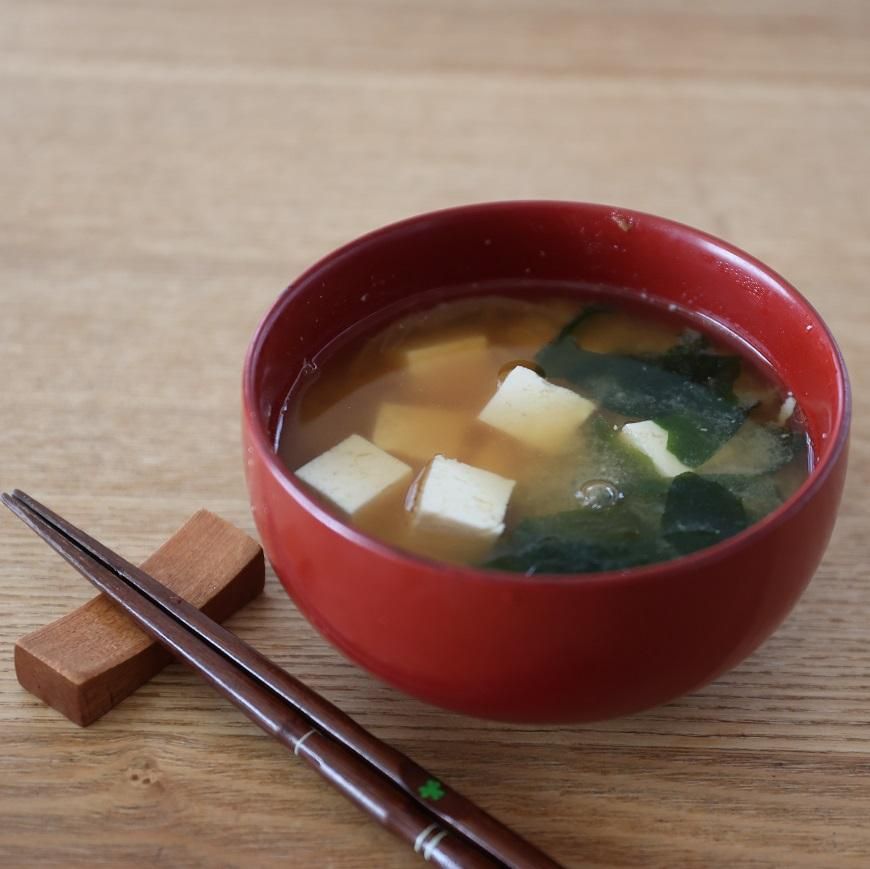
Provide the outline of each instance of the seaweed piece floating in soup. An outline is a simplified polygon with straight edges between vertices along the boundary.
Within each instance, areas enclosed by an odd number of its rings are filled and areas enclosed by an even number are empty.
[[[735,352],[725,338],[700,332],[691,321],[652,307],[585,305],[556,293],[533,300],[496,295],[441,302],[423,311],[399,316],[375,332],[359,330],[322,354],[315,371],[293,387],[284,406],[276,449],[313,495],[355,527],[387,543],[429,558],[533,574],[619,570],[678,557],[727,539],[778,507],[808,476],[810,453],[798,406],[758,361]]]

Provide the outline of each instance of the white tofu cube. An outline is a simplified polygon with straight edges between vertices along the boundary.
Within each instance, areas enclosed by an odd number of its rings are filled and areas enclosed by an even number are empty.
[[[534,448],[550,453],[558,453],[570,448],[576,431],[595,409],[594,403],[570,390],[550,383],[525,366],[516,366],[509,373],[477,418],[483,422]]]
[[[402,404],[386,402],[379,408],[373,429],[372,440],[379,448],[425,463],[438,453],[456,454],[460,448],[468,427],[468,415],[453,410],[431,406]]]
[[[422,527],[458,531],[492,537],[500,535],[504,529],[504,519],[515,481],[453,459],[438,455],[433,459],[418,485],[413,504],[415,522]]]
[[[408,349],[404,354],[406,364],[411,371],[416,374],[424,373],[435,367],[440,367],[448,363],[461,362],[466,362],[469,357],[487,350],[488,346],[487,336],[480,334],[475,334]]]
[[[672,453],[667,448],[669,432],[651,420],[625,424],[618,436],[629,445],[642,453],[650,459],[658,472],[665,477],[674,477],[691,469],[684,464]]]
[[[390,455],[361,436],[354,434],[301,467],[296,472],[297,476],[338,507],[349,514],[353,514],[390,487],[409,477],[412,471],[410,466]]]

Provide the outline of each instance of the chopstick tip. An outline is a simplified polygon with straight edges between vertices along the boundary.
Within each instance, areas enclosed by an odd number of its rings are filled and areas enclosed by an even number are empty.
[[[20,518],[24,519],[26,506],[16,497],[14,490],[12,494],[4,492],[0,495],[0,501],[13,513]]]
[[[4,492],[0,498],[5,505],[11,510],[16,506],[20,509],[35,509],[35,503],[31,497],[25,492],[15,487],[11,492]]]
[[[14,488],[11,493],[7,492],[0,493],[0,500],[10,511],[27,524],[32,525],[31,515],[35,512],[29,501],[28,496],[20,490]]]

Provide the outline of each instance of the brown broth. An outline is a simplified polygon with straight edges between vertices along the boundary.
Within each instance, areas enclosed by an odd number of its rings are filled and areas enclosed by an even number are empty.
[[[393,455],[410,465],[416,479],[436,452],[517,481],[505,518],[507,536],[524,520],[578,509],[578,489],[585,480],[615,480],[619,488],[631,462],[611,461],[605,467],[589,442],[608,426],[615,430],[632,418],[600,407],[594,425],[584,424],[577,430],[572,445],[555,456],[536,450],[476,419],[495,391],[501,377],[519,360],[533,366],[535,357],[585,305],[576,299],[555,295],[532,301],[506,296],[487,296],[446,301],[396,319],[374,332],[350,333],[319,357],[316,371],[297,384],[287,398],[276,447],[285,464],[294,471],[354,433],[371,440],[377,414],[386,402],[431,407],[432,422],[413,441],[419,456],[397,451]],[[494,541],[476,535],[420,528],[407,507],[408,483],[393,486],[347,520],[373,537],[419,555],[451,562],[478,563],[487,558]],[[699,329],[680,315],[647,307],[639,311],[622,305],[592,318],[575,332],[577,345],[596,354],[659,355],[683,340],[687,329]],[[768,371],[742,354],[740,373],[733,387],[738,399],[755,404],[747,418],[761,425],[776,419],[785,395]],[[806,476],[808,455],[805,451],[771,476],[782,500],[794,491]],[[465,342],[467,347],[434,364],[429,358],[410,366],[404,353],[449,341]],[[739,448],[731,458],[717,454],[713,473],[728,474],[744,459]],[[705,333],[713,351],[733,354],[736,349]]]

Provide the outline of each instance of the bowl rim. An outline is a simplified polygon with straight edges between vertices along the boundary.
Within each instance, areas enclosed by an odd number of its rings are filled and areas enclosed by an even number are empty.
[[[852,409],[851,387],[843,355],[831,331],[812,304],[781,275],[745,251],[705,231],[671,219],[630,208],[582,201],[551,199],[522,199],[490,201],[454,206],[414,215],[385,225],[357,237],[326,254],[295,278],[271,305],[261,319],[249,343],[244,360],[242,382],[243,416],[251,442],[270,473],[306,512],[341,537],[373,555],[450,576],[453,581],[512,583],[531,586],[651,582],[660,577],[695,572],[728,558],[751,545],[757,537],[767,534],[796,515],[824,484],[838,462],[848,440]],[[427,222],[480,213],[547,207],[565,207],[656,222],[658,227],[689,235],[715,247],[743,270],[760,272],[804,308],[813,326],[821,332],[831,351],[836,369],[838,394],[837,412],[832,421],[830,446],[797,490],[777,508],[732,537],[695,552],[665,561],[617,570],[579,573],[522,573],[444,562],[400,550],[359,530],[325,508],[297,483],[295,474],[282,462],[260,417],[254,377],[268,335],[301,284],[307,282],[322,269],[366,245]]]

